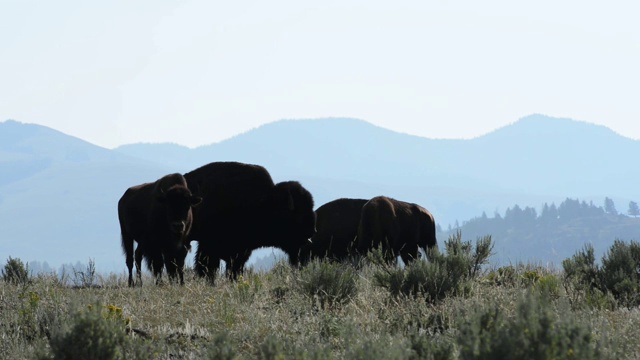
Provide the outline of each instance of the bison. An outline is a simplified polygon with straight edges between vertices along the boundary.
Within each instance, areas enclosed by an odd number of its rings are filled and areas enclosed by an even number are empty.
[[[363,254],[374,248],[381,247],[386,260],[393,264],[399,254],[406,265],[419,257],[418,247],[427,252],[427,248],[437,247],[435,222],[431,213],[419,205],[396,200],[385,196],[377,196],[365,203],[362,209],[358,231],[358,252]]]
[[[243,270],[245,264],[253,250],[262,247],[276,247],[281,249],[292,258],[297,257],[300,249],[315,234],[315,218],[313,197],[299,182],[288,181],[275,184],[267,170],[263,166],[232,162],[213,162],[185,174],[189,188],[203,198],[203,205],[194,210],[194,224],[189,238],[199,242],[195,258],[195,270],[198,275],[207,277],[213,282],[221,261],[225,261],[227,272],[232,278],[236,278]]]
[[[343,261],[354,255],[356,251],[358,228],[362,209],[367,200],[363,199],[340,198],[329,202],[319,207],[316,211],[316,225],[317,233],[311,238],[312,242],[301,249],[298,260],[301,265],[305,265],[310,260],[316,258],[327,258],[332,260]],[[295,258],[293,264],[296,265]]]
[[[191,193],[183,176],[177,173],[167,175],[152,183],[146,183],[128,188],[118,202],[118,213],[122,239],[122,247],[125,254],[129,275],[128,283],[130,287],[134,285],[132,271],[134,260],[134,239],[138,245],[135,252],[135,261],[138,279],[141,285],[141,263],[143,256],[149,268],[156,278],[156,282],[160,282],[164,266],[170,279],[175,279],[177,271],[180,283],[184,284],[183,270],[185,258],[190,247],[187,235],[192,227],[192,208],[200,203],[202,199]]]

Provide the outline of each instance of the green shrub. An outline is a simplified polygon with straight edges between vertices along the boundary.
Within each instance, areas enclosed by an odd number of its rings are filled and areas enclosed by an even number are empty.
[[[6,263],[2,272],[2,277],[4,281],[9,283],[16,284],[27,284],[30,280],[28,268],[28,265],[25,265],[19,258],[15,258],[9,257]]]
[[[379,244],[378,246],[373,248],[368,251],[363,259],[358,259],[354,260],[359,267],[365,263],[368,263],[380,266],[384,266],[389,264],[389,257],[383,249],[383,245]],[[395,261],[390,262],[395,264]]]
[[[564,272],[563,284],[568,295],[568,297],[574,308],[580,307],[581,304],[588,302],[588,299],[599,298],[602,293],[598,290],[599,284],[599,269],[595,262],[594,247],[590,244],[586,244],[584,248],[575,253],[571,258],[563,260],[562,264]]]
[[[266,337],[263,343],[259,346],[256,358],[263,360],[272,360],[285,359],[286,355],[284,351],[284,347],[283,342],[274,335],[271,335]]]
[[[344,330],[341,318],[332,313],[322,313],[318,315],[319,319],[319,334],[321,339],[326,340],[339,337]]]
[[[474,247],[470,241],[462,241],[462,233],[458,230],[456,233],[449,236],[448,240],[445,241],[445,247],[447,255],[451,257],[459,257],[463,265],[467,267],[468,275],[471,279],[476,276],[482,265],[486,264],[491,255],[494,244],[493,243],[490,235],[478,238]]]
[[[640,252],[640,244],[634,241],[627,243],[616,239],[613,244],[602,258],[602,266],[598,266],[595,262],[594,250],[592,246],[588,245],[582,250],[578,252],[571,258],[563,260],[565,287],[575,305],[582,296],[589,306],[601,308],[611,307],[611,297],[618,306],[633,307],[640,305]]]
[[[513,266],[509,265],[507,266],[500,267],[496,270],[493,270],[487,274],[484,280],[489,283],[500,286],[514,286],[519,285],[519,281],[516,270]]]
[[[255,354],[250,358],[254,358],[266,360],[280,360],[289,359],[312,360],[321,360],[332,359],[333,357],[329,349],[319,347],[315,344],[305,344],[304,347],[299,347],[295,345],[294,339],[283,339],[273,335],[269,335],[264,340],[257,348]]]
[[[411,349],[412,353],[410,354],[409,359],[414,360],[449,360],[458,359],[455,355],[456,347],[454,341],[444,336],[428,336],[425,334],[411,334],[410,339]]]
[[[595,263],[594,247],[590,244],[588,244],[581,250],[580,250],[569,259],[565,259],[562,263],[564,271],[564,275],[566,279],[574,280],[577,285],[591,287],[595,287],[597,283],[598,273],[598,268]]]
[[[378,359],[407,359],[411,354],[410,350],[406,348],[405,344],[393,338],[382,336],[384,337],[373,339],[365,339],[364,341],[353,344],[346,352],[343,359],[363,360]]]
[[[387,288],[392,296],[422,296],[429,302],[437,302],[450,295],[458,295],[467,293],[470,288],[470,282],[472,278],[476,277],[481,265],[486,263],[491,251],[492,245],[490,236],[479,239],[474,248],[470,241],[463,242],[459,232],[453,235],[445,242],[446,254],[435,252],[429,254],[430,262],[417,261],[410,264],[404,268],[384,267],[374,273],[374,278],[376,285]]]
[[[208,347],[207,352],[207,359],[214,360],[231,360],[235,358],[237,354],[234,348],[235,346],[233,339],[225,332],[221,332],[223,333],[216,334]]]
[[[522,276],[522,279],[525,285],[534,285],[540,280],[542,276],[538,271],[534,270],[526,270]]]
[[[600,350],[601,346],[593,337],[590,327],[577,321],[570,312],[565,312],[561,318],[557,316],[553,304],[546,295],[535,292],[528,292],[526,296],[517,303],[516,313],[512,316],[508,316],[502,308],[496,306],[484,308],[471,315],[470,319],[461,323],[457,339],[462,359],[601,359],[605,356]]]
[[[319,302],[321,307],[337,305],[345,303],[351,300],[357,293],[358,288],[357,285],[358,276],[354,268],[346,264],[318,260],[314,260],[308,265],[300,271],[300,279],[299,283],[303,293],[314,300]]]
[[[548,295],[553,298],[557,298],[560,294],[560,281],[557,276],[551,275],[542,275],[535,284],[534,287],[543,293]]]
[[[640,244],[634,241],[629,243],[625,243],[619,240],[615,240],[613,245],[603,257],[602,262],[602,266],[599,273],[600,285],[614,296],[622,306],[631,307],[640,305],[640,299],[639,295],[640,289],[639,279],[640,263]]]
[[[95,305],[77,313],[57,331],[53,332],[49,343],[54,359],[59,360],[93,359],[100,360],[124,359],[129,339],[125,332],[125,325],[121,317],[117,315],[117,310],[108,309],[104,311],[100,306]]]
[[[374,275],[374,280],[377,285],[388,289],[389,293],[393,296],[411,296],[415,297],[422,296],[429,302],[436,302],[441,300],[450,295],[456,295],[464,293],[468,286],[466,267],[460,265],[459,258],[440,255],[435,255],[430,263],[419,261],[412,263],[404,268],[384,268],[377,271]]]
[[[320,347],[316,345],[309,346],[305,346],[304,349],[297,348],[291,357],[292,359],[309,360],[328,360],[336,358],[334,357],[330,349],[325,347]]]

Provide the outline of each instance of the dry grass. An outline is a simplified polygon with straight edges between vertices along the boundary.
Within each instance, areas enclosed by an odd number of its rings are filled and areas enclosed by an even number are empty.
[[[461,358],[460,329],[483,309],[497,308],[508,318],[518,317],[518,303],[535,292],[541,277],[561,277],[558,271],[531,266],[514,268],[513,280],[496,281],[496,271],[486,271],[472,281],[466,294],[431,303],[420,297],[392,297],[386,289],[376,285],[373,274],[380,269],[375,265],[367,265],[354,272],[355,289],[347,300],[323,303],[319,295],[309,291],[309,275],[280,262],[275,268],[265,273],[246,273],[237,283],[219,277],[214,287],[188,274],[185,286],[172,285],[154,286],[151,278],[146,278],[143,287],[127,288],[125,277],[111,275],[97,280],[97,288],[74,288],[61,284],[54,276],[39,276],[25,285],[0,281],[0,353],[11,359],[53,358],[50,344],[79,314],[94,309],[126,336],[126,342],[118,356],[129,359],[263,358],[268,359],[299,358],[400,358]],[[597,309],[586,306],[572,306],[567,299],[581,299],[571,287],[559,286],[547,304],[558,321],[569,319],[574,323],[589,329],[592,335],[590,345],[602,351],[602,358],[638,358],[640,354],[640,312],[636,309]],[[427,347],[426,356],[419,346]],[[564,358],[572,358],[568,352]]]

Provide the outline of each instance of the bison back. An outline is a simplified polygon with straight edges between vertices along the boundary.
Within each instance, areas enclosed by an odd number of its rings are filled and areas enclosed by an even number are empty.
[[[246,221],[255,216],[259,205],[271,191],[275,185],[271,177],[265,168],[258,165],[253,165],[234,162],[215,162],[203,166],[184,175],[189,188],[193,194],[202,197],[203,201],[193,212],[194,219],[191,234],[191,239],[196,240],[200,237],[211,237],[211,232],[237,231],[242,231],[242,227],[247,225]]]
[[[312,239],[312,255],[315,257],[328,257],[338,259],[343,259],[353,252],[356,238],[358,233],[358,228],[362,209],[367,200],[363,199],[357,199],[341,198],[327,203],[323,205],[316,210],[316,224],[317,232]]]

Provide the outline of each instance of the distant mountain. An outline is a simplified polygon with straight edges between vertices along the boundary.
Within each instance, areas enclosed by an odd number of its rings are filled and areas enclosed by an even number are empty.
[[[514,190],[568,196],[595,195],[605,195],[626,196],[640,194],[640,189],[632,179],[640,174],[640,168],[633,166],[633,155],[640,152],[640,142],[622,136],[605,127],[567,119],[552,118],[539,115],[532,115],[487,135],[471,141],[470,157],[466,165],[475,167],[469,168],[485,180]]]
[[[104,149],[46,127],[30,124],[24,124],[11,120],[0,123],[0,171],[0,186],[29,177],[45,170],[56,164],[92,162],[109,160],[119,156],[108,149]]]
[[[488,134],[471,140],[430,139],[389,131],[361,120],[339,118],[304,120],[284,120],[265,125],[221,142],[192,149],[174,144],[131,144],[112,150],[102,148],[46,127],[10,121],[0,122],[0,226],[3,230],[0,261],[10,255],[30,260],[47,261],[51,265],[95,258],[97,264],[112,263],[119,269],[124,268],[119,243],[116,202],[128,186],[154,180],[167,173],[188,171],[210,162],[231,160],[264,165],[276,181],[298,180],[313,193],[317,206],[339,197],[371,197],[382,194],[421,204],[431,210],[442,227],[477,216],[484,211],[493,214],[515,204],[539,208],[545,202],[559,202],[570,196],[601,203],[606,195],[621,203],[640,199],[640,191],[635,181],[640,177],[640,169],[633,164],[631,156],[640,153],[640,142],[623,137],[604,127],[572,120],[531,115]]]
[[[94,258],[99,266],[115,266],[114,260],[121,257],[116,206],[119,198],[127,187],[139,183],[151,181],[171,171],[169,167],[163,167],[107,149],[102,148],[43,126],[7,121],[0,123],[0,223],[1,233],[0,262],[9,256],[18,257],[27,261],[33,260],[46,261],[52,265],[82,261]]]
[[[623,196],[640,195],[640,190],[633,179],[640,175],[640,168],[632,165],[629,157],[640,152],[640,142],[623,137],[605,127],[567,119],[552,118],[540,115],[531,115],[486,135],[470,140],[452,140],[430,139],[393,132],[356,119],[284,120],[265,125],[222,142],[193,149],[163,144],[139,144],[120,147],[116,151],[133,156],[178,167],[193,168],[212,161],[223,160],[235,160],[263,164],[277,174],[328,178],[408,186],[478,189],[483,188],[487,191],[512,192],[558,196],[603,195]]]

